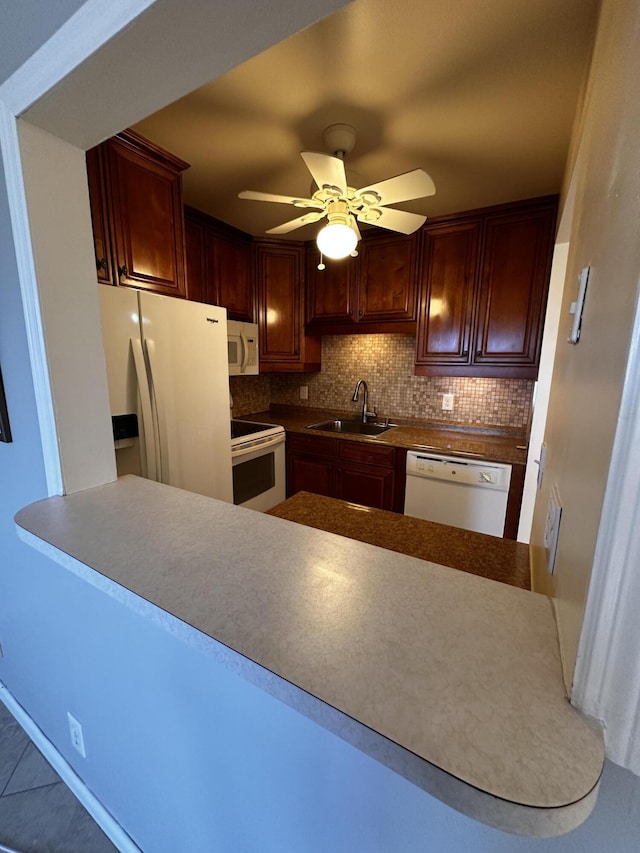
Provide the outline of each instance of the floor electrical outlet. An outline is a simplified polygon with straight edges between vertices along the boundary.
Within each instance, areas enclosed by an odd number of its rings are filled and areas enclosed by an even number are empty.
[[[71,740],[72,745],[80,754],[84,758],[86,758],[86,753],[83,734],[82,725],[70,712],[67,713]]]
[[[442,411],[453,411],[454,405],[454,395],[451,393],[444,393],[442,401]]]

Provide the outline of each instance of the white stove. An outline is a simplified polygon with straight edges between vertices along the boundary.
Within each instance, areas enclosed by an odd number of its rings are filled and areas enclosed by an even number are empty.
[[[231,419],[231,446],[234,504],[264,512],[284,500],[286,496],[285,432],[283,426]]]

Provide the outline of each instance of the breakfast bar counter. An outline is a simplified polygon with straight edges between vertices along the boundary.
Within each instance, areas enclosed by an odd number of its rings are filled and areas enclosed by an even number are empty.
[[[513,833],[542,836],[564,833],[584,821],[594,807],[604,758],[602,733],[570,706],[563,687],[556,629],[550,601],[542,595],[357,541],[128,475],[116,482],[68,496],[47,498],[22,509],[15,518],[20,537],[47,557],[53,571],[67,571],[195,649],[238,678],[253,685],[277,703],[282,703],[425,791],[474,819]]]
[[[365,506],[302,491],[269,510],[268,514],[435,563],[529,590],[530,588],[529,548],[526,544]]]

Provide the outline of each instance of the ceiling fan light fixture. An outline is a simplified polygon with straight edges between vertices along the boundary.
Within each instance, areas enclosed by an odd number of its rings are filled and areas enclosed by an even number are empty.
[[[342,222],[331,222],[321,229],[317,236],[317,246],[321,253],[327,257],[337,260],[346,258],[355,250],[357,243],[357,236],[353,228],[349,225]]]

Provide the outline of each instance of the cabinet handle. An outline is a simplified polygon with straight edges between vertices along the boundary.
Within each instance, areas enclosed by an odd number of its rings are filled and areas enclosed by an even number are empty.
[[[96,266],[98,271],[103,270],[107,271],[107,261],[106,257],[102,257],[104,258],[98,259],[96,257]]]
[[[362,317],[364,313],[364,310],[361,308],[360,307],[358,314],[359,312],[359,316]]]
[[[118,266],[118,273],[120,277],[127,277],[129,273],[128,274],[128,269],[126,265],[121,265],[123,266]]]
[[[462,356],[463,358],[467,358],[469,354],[469,352],[468,348],[462,351]]]

